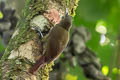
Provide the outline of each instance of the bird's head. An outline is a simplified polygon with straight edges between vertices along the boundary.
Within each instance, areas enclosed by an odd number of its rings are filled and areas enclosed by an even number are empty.
[[[62,19],[59,24],[60,24],[60,26],[67,30],[69,30],[72,24],[72,17],[67,14],[66,14]]]

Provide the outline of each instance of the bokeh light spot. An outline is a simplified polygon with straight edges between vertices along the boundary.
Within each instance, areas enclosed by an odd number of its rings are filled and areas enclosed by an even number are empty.
[[[107,66],[103,66],[102,68],[102,72],[104,75],[108,75],[109,71],[109,67]]]
[[[120,76],[120,70],[119,68],[118,73]]]
[[[118,70],[117,68],[113,68],[112,71],[114,74],[117,74]]]
[[[66,74],[65,79],[66,80],[78,80],[78,77],[70,74],[68,74],[70,73]]]
[[[3,18],[3,14],[0,10],[0,19],[2,19]]]
[[[110,43],[110,39],[108,38],[103,34],[101,34],[100,43],[101,46],[104,46],[109,44]]]
[[[106,25],[105,27],[105,22],[103,21],[99,21],[98,23],[97,21],[96,27],[97,28],[95,28],[98,33],[102,34],[106,34],[107,32]]]

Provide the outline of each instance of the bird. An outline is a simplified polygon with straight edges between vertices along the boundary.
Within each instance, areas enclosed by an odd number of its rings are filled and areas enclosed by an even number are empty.
[[[42,67],[42,66],[51,62],[52,61],[56,60],[60,55],[66,47],[69,41],[69,34],[72,23],[72,17],[70,15],[66,14],[61,20],[60,23],[56,24],[50,31],[48,34],[48,35],[45,39],[45,41],[44,46],[45,44],[45,49],[44,53],[36,62],[30,69],[29,67],[29,73],[33,74],[38,71],[38,69]]]

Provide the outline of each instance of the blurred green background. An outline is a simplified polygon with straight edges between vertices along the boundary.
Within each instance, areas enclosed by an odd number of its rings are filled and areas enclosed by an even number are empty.
[[[120,74],[120,70],[117,69],[117,62],[119,62],[115,59],[117,59],[116,42],[120,25],[120,0],[80,0],[79,5],[76,11],[76,16],[74,18],[74,25],[78,27],[81,25],[82,25],[86,26],[89,30],[91,32],[92,36],[91,40],[88,41],[87,46],[92,49],[92,50],[96,52],[97,56],[100,57],[101,62],[103,66],[102,68],[102,72],[106,75],[111,77],[112,79],[113,80],[117,80],[116,77],[117,74]],[[70,72],[71,76],[73,76],[74,77],[74,80],[83,80],[87,80],[81,72],[82,72],[82,69],[77,66],[76,65],[76,69],[70,68],[71,69]],[[101,37],[101,33],[97,32],[96,29],[97,27],[101,27],[99,26],[105,27],[106,31],[105,37],[108,39],[107,41],[101,44],[100,43]],[[73,79],[67,79],[69,80],[73,80]],[[77,78],[75,79],[75,75]]]
[[[91,32],[92,38],[85,44],[90,48],[95,52],[96,52],[97,56],[100,57],[101,62],[103,66],[102,68],[102,72],[106,75],[111,77],[113,79],[111,80],[116,80],[116,75],[119,74],[120,74],[120,70],[117,69],[117,63],[116,58],[117,60],[116,42],[118,34],[118,30],[120,26],[120,0],[80,0],[79,3],[79,5],[76,11],[76,16],[74,18],[74,22],[73,22],[75,26],[80,27],[78,26],[83,25],[88,28],[89,32]],[[70,72],[66,75],[65,79],[68,80],[87,80],[84,75],[83,76],[82,69],[78,66],[77,66],[74,68],[72,68],[68,65],[67,65],[70,70]],[[104,35],[107,39],[107,41],[100,43],[102,32],[96,31],[97,28],[101,26],[105,28],[103,31],[106,30],[106,33]],[[0,43],[0,51],[1,53],[4,49],[3,45],[4,44]],[[1,43],[1,39],[0,41]]]

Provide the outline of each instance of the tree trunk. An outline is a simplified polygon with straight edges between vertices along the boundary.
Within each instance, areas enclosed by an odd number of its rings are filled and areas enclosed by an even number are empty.
[[[45,15],[43,15],[48,13],[46,12],[52,9],[53,9],[57,10],[60,16],[64,16],[66,13],[66,8],[68,8],[70,15],[73,16],[75,15],[75,10],[77,6],[79,0],[26,0],[26,4],[22,17],[19,21],[16,28],[14,33],[8,45],[2,58],[0,62],[0,76],[1,80],[48,80],[49,78],[49,72],[52,70],[53,62],[50,63],[45,65],[44,67],[40,68],[38,72],[37,73],[33,75],[28,72],[28,70],[36,61],[42,54],[42,53],[44,50],[43,46],[41,44],[41,39],[36,30],[39,31],[39,30],[43,33],[43,37],[44,37],[48,34],[50,29],[56,24],[51,22],[53,21],[48,20],[49,18],[50,17],[45,17]]]

